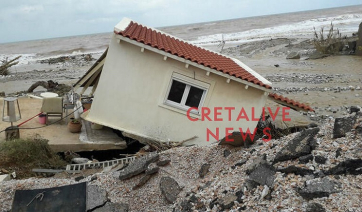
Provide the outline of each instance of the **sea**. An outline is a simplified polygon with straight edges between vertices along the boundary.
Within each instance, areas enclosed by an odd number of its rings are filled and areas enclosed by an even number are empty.
[[[352,6],[319,10],[260,16],[227,20],[197,23],[184,25],[163,27],[157,28],[160,30],[197,45],[203,46],[218,45],[223,41],[228,44],[236,45],[247,42],[267,39],[282,38],[313,38],[314,28],[318,31],[323,27],[328,30],[332,23],[334,27],[338,29],[343,35],[350,36],[358,31],[358,27],[362,22],[362,5]],[[20,55],[21,56],[18,66],[33,63],[39,60],[54,57],[84,54],[90,53],[96,55],[100,55],[108,46],[113,30],[112,28],[108,32],[104,33],[65,37],[26,41],[0,44],[0,62],[6,58],[10,59]]]

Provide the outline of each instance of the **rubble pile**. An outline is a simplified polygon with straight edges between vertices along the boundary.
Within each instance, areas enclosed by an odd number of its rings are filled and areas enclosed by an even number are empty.
[[[80,180],[82,182],[88,182],[88,186],[94,186],[92,190],[99,190],[106,199],[102,198],[96,210],[103,211],[116,211],[118,206],[127,206],[125,210],[134,211],[239,211],[276,211],[280,210],[291,211],[360,211],[362,207],[362,112],[354,112],[340,119],[329,119],[319,126],[314,126],[299,132],[266,142],[259,139],[252,145],[248,147],[236,147],[225,145],[212,145],[204,147],[177,147],[158,153],[154,152],[144,157],[140,157],[121,170],[108,172],[100,172]],[[70,175],[71,179],[42,179],[12,180],[0,185],[0,209],[6,211],[11,209],[12,197],[16,189],[25,189],[51,187],[78,183]]]

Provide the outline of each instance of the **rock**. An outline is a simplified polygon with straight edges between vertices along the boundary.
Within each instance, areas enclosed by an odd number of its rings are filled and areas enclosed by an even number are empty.
[[[90,160],[87,158],[73,158],[71,161],[76,164],[81,164],[88,163]]]
[[[247,167],[246,171],[246,175],[247,173],[248,175],[256,169],[259,165],[263,164],[267,164],[266,157],[266,155],[263,155],[263,157],[259,157],[255,159],[253,159],[251,164]]]
[[[319,126],[315,123],[311,123],[307,125],[307,127],[308,129],[317,127]]]
[[[134,191],[136,189],[139,188],[145,184],[151,179],[152,175],[148,174],[149,175],[144,175],[140,180],[133,188]]]
[[[223,211],[229,209],[234,205],[234,201],[238,200],[237,199],[237,198],[238,197],[233,194],[227,194],[226,196],[221,199],[218,200],[219,206],[221,207],[221,211]]]
[[[220,140],[219,145],[224,145],[239,146],[243,146],[247,148],[248,147],[252,145],[255,141],[259,139],[257,135],[254,136],[252,140],[250,137],[250,135],[247,135],[245,139],[244,139],[239,131],[238,132],[234,132],[228,136],[228,140],[229,139],[234,141],[226,141],[226,140],[225,136],[224,138]],[[242,133],[246,134],[245,132]]]
[[[338,158],[340,155],[341,157],[342,149],[340,148],[339,147],[336,151],[336,156],[334,157]]]
[[[310,154],[303,156],[299,157],[299,162],[305,164],[312,160],[313,160],[313,155],[311,154]]]
[[[240,203],[244,202],[243,201],[242,196],[243,198],[243,194],[244,195],[242,190],[240,190],[235,193],[235,194],[237,197],[236,201]]]
[[[350,114],[355,112],[356,113],[360,111],[360,110],[361,109],[356,106],[352,106],[349,108],[349,112]]]
[[[128,212],[129,210],[129,205],[124,203],[117,203],[107,202],[103,207],[97,208],[91,212]]]
[[[268,164],[260,164],[260,165],[256,167],[254,171],[253,170],[249,176],[250,179],[260,184],[261,185],[266,185],[270,187],[272,187],[273,184],[275,179],[275,170],[273,166]]]
[[[300,59],[300,54],[297,52],[292,52],[288,54],[286,58],[287,59]]]
[[[77,176],[79,177],[75,177],[74,180],[78,182],[79,181],[85,178],[84,176]]]
[[[324,212],[326,211],[324,207],[321,204],[317,203],[308,203],[306,210],[306,212]]]
[[[264,188],[261,194],[260,200],[264,199],[269,193],[270,191],[269,187],[266,185],[264,185]]]
[[[333,132],[333,138],[336,138],[345,137],[345,134],[350,131],[352,130],[352,128],[356,121],[356,116],[348,116],[350,117],[336,118],[335,120]]]
[[[244,183],[244,187],[248,190],[250,191],[258,187],[259,184],[256,182],[250,179],[246,179]]]
[[[316,51],[314,52],[313,53],[309,55],[308,59],[319,59],[329,56],[328,54],[323,54],[319,52]]]
[[[192,211],[192,208],[193,206],[190,201],[186,200],[183,200],[180,205],[181,207],[181,211],[184,212]]]
[[[162,177],[160,181],[160,188],[161,192],[166,199],[169,203],[173,203],[176,201],[177,197],[177,195],[181,192],[181,188],[178,184],[173,178],[169,177]]]
[[[107,202],[107,195],[106,190],[102,189],[95,185],[88,185],[87,188],[87,204],[86,209],[88,210],[86,211],[91,210],[104,204]]]
[[[199,172],[199,176],[200,178],[204,178],[207,174],[209,171],[209,169],[211,165],[207,163],[205,164],[203,164],[200,169]]]
[[[314,158],[315,162],[321,164],[325,164],[325,163],[327,160],[328,159],[322,156],[315,156]]]
[[[276,170],[279,172],[285,173],[287,174],[292,173],[296,175],[300,175],[302,176],[309,175],[313,175],[313,173],[314,171],[309,169],[298,167],[297,167],[293,165],[289,166],[285,168],[281,168]]]
[[[152,167],[154,168],[150,168],[146,169],[145,174],[148,175],[152,175],[156,173],[158,173],[159,169],[159,167]]]
[[[224,149],[224,157],[228,157],[231,153],[231,151],[226,149],[225,151]]]
[[[156,153],[151,153],[147,155],[146,156],[138,158],[132,162],[126,167],[120,171],[119,175],[119,179],[122,180],[130,178],[141,173],[145,171],[150,163],[156,162],[159,158],[159,155]]]
[[[307,129],[299,133],[284,147],[276,154],[274,161],[274,163],[289,160],[298,158],[302,156],[310,154],[314,147],[316,142],[315,141],[314,136],[319,132],[319,128],[310,128],[312,129]]]
[[[155,164],[158,166],[165,166],[169,164],[170,164],[171,160],[162,160],[164,161],[159,161]]]
[[[335,175],[348,174],[357,175],[362,174],[362,159],[351,159],[344,161],[339,163],[339,164],[334,167],[331,168],[324,173],[327,175]]]
[[[316,198],[327,197],[331,194],[340,192],[340,183],[330,180],[327,178],[316,178],[318,179],[309,180],[305,182],[305,187],[303,188],[297,188],[296,190],[303,198],[308,200]]]
[[[244,165],[247,161],[247,159],[243,159],[239,161],[233,166],[240,166]]]

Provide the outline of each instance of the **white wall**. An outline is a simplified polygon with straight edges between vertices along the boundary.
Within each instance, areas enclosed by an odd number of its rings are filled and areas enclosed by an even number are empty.
[[[209,142],[206,141],[206,132],[208,127],[215,134],[216,128],[220,128],[220,139],[225,136],[225,128],[232,127],[237,131],[240,126],[244,129],[249,128],[253,131],[257,123],[250,121],[235,121],[242,106],[251,118],[251,107],[255,107],[256,117],[260,117],[262,108],[265,104],[266,98],[263,91],[250,87],[246,90],[245,85],[232,80],[227,84],[226,78],[210,73],[209,77],[204,70],[191,66],[185,69],[185,64],[169,58],[165,61],[164,56],[147,50],[141,53],[141,48],[124,41],[118,42],[113,34],[103,71],[95,95],[91,110],[87,118],[90,121],[124,131],[138,135],[164,141],[181,141],[197,135],[199,137],[187,143],[203,145],[216,141],[212,136]],[[222,116],[225,120],[221,122],[213,121],[200,121],[192,122],[186,117],[186,112],[163,105],[172,74],[179,73],[210,84],[210,88],[203,106],[212,109],[216,107],[235,107],[236,111],[232,113],[232,121],[227,120],[228,111],[222,110]]]

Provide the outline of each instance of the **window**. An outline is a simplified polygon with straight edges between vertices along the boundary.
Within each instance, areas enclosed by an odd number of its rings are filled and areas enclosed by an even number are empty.
[[[177,78],[173,78],[168,92],[166,100],[166,104],[176,107],[180,109],[186,110],[192,107],[200,108],[202,106],[204,99],[206,95],[207,87],[198,84],[206,84],[201,82],[197,84],[197,81],[192,79],[188,80],[179,79]],[[191,82],[189,81],[193,81],[193,83]]]

